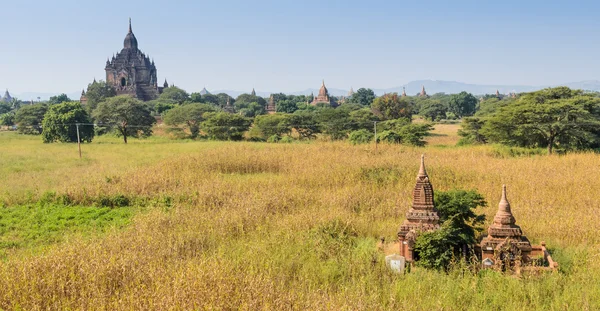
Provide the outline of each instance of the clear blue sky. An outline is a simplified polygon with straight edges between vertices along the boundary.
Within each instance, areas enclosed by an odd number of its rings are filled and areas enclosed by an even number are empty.
[[[13,92],[78,92],[94,78],[103,79],[106,58],[121,50],[129,16],[141,50],[155,59],[160,80],[166,79],[191,92],[203,89],[256,90],[290,92],[319,86],[322,78],[332,88],[366,87],[377,88],[395,87],[417,79],[453,80],[470,83],[544,85],[600,78],[600,1],[505,0],[501,1],[472,0],[390,1],[317,1],[313,0],[243,1],[120,1],[111,0],[93,1],[57,0],[53,1],[7,0],[0,4],[0,88],[8,88]]]

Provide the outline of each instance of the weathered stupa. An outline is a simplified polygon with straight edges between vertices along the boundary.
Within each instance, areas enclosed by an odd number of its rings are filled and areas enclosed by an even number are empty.
[[[405,257],[407,261],[411,261],[415,260],[414,255],[413,246],[418,233],[425,231],[430,231],[439,229],[439,216],[434,204],[434,192],[425,168],[424,161],[424,156],[422,154],[420,168],[416,180],[416,184],[413,193],[413,200],[412,205],[406,215],[407,218],[399,229],[398,236],[400,247],[400,255]]]

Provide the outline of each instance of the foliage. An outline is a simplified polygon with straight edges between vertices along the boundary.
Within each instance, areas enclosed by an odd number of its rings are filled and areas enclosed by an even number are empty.
[[[247,104],[235,102],[237,103],[235,104],[238,108],[236,109],[242,116],[252,118],[266,113],[266,111],[265,107],[256,102],[254,102]]]
[[[109,98],[117,95],[114,87],[104,81],[101,80],[97,82],[95,81],[88,85],[85,95],[87,99],[86,106],[88,113],[90,113],[96,108],[99,103],[104,101]]]
[[[448,107],[448,111],[460,118],[467,116],[470,116],[474,114],[476,110],[478,102],[478,99],[471,94],[464,91],[460,93],[452,95],[449,102]]]
[[[118,136],[122,136],[125,144],[127,142],[128,137],[149,137],[152,133],[152,127],[156,120],[151,115],[150,111],[144,103],[127,95],[123,95],[110,98],[99,104],[93,115],[95,119],[105,127],[111,129],[115,129]]]
[[[265,99],[261,97],[255,95],[247,94],[241,94],[236,98],[234,106],[235,106],[236,110],[240,110],[244,108],[247,108],[250,104],[255,103],[264,108],[265,107],[267,103]]]
[[[363,106],[371,106],[371,105],[374,101],[376,97],[375,93],[372,89],[360,88],[350,97],[348,98],[348,102],[350,103],[354,103],[359,104]]]
[[[50,97],[48,101],[48,104],[52,105],[59,104],[66,102],[70,102],[72,101],[66,94],[62,93],[62,94]]]
[[[491,141],[514,146],[529,147],[546,147],[550,155],[556,146],[567,150],[576,149],[585,149],[598,144],[599,140],[597,128],[600,124],[600,98],[564,87],[557,87],[526,94],[513,104],[502,108],[488,120],[482,128],[483,135]]]
[[[351,123],[353,130],[358,130],[363,129],[372,132],[374,131],[374,121],[380,121],[380,118],[374,114],[370,108],[361,108],[363,109],[354,110],[349,113],[349,120],[352,124]]]
[[[372,141],[374,136],[375,135],[371,132],[365,129],[359,129],[361,130],[356,130],[350,133],[349,136],[349,140],[352,144],[356,145],[357,144],[366,144]]]
[[[186,101],[189,100],[189,94],[185,91],[179,88],[174,86],[171,86],[167,88],[164,88],[162,94],[160,94],[159,99],[159,100],[163,102],[170,103],[182,104]]]
[[[0,101],[0,115],[3,114],[10,112],[12,109],[11,105],[9,103],[3,102]]]
[[[391,120],[379,123],[382,130],[377,136],[378,141],[390,143],[397,143],[415,146],[424,146],[427,142],[423,139],[431,134],[429,133],[433,128],[431,124],[421,123],[423,124],[412,124],[408,119],[399,119],[395,120]]]
[[[84,123],[79,128],[79,142],[91,142],[94,136],[94,127],[88,114],[83,108],[79,102],[66,102],[51,106],[45,114],[42,124],[43,128],[42,137],[44,143],[61,142],[78,142],[77,123]]]
[[[41,125],[45,114],[48,109],[47,105],[43,104],[35,104],[33,105],[26,105],[22,107],[16,112],[14,120],[18,127],[18,132],[24,134],[34,135],[38,135],[42,133],[42,129]]]
[[[315,116],[315,112],[304,110],[299,110],[290,115],[290,122],[293,129],[299,134],[300,138],[305,139],[313,139],[317,133],[320,133],[320,128]]]
[[[215,110],[214,105],[194,103],[181,106],[179,106],[168,111],[164,118],[165,125],[176,126],[184,125],[190,132],[190,138],[197,138],[200,132],[200,124],[205,120],[204,115],[208,112],[214,112]]]
[[[486,137],[480,132],[483,127],[486,121],[476,117],[470,117],[468,118],[464,118],[463,117],[461,127],[463,128],[458,131],[458,135],[462,137],[459,143],[460,145],[469,144],[483,144],[487,142]]]
[[[298,111],[298,106],[296,101],[289,99],[286,99],[282,100],[276,101],[276,111],[279,112],[290,113],[294,113],[297,109]]]
[[[242,140],[244,132],[248,131],[251,124],[251,119],[239,115],[222,112],[212,112],[204,115],[205,121],[201,123],[201,126],[206,133],[213,139],[220,140]]]
[[[0,114],[0,126],[13,126],[15,123],[15,113],[13,112],[8,112],[6,113]]]
[[[255,118],[253,126],[259,131],[259,136],[265,139],[275,136],[280,138],[291,133],[292,129],[291,122],[292,118],[286,114],[273,114],[269,115],[260,115]]]
[[[396,119],[400,118],[411,119],[413,107],[414,105],[409,97],[404,97],[400,96],[396,93],[390,93],[375,99],[372,105],[373,109],[379,113],[384,120],[389,120]]]
[[[436,205],[440,218],[441,228],[435,231],[422,233],[418,235],[415,244],[414,249],[418,256],[418,264],[427,268],[441,270],[448,270],[452,261],[456,258],[467,256],[467,250],[469,246],[476,243],[476,233],[482,230],[481,226],[485,220],[485,215],[479,215],[474,212],[478,207],[485,207],[487,204],[483,197],[475,191],[455,190],[446,192],[435,192],[435,199]]]
[[[427,119],[431,121],[438,121],[446,117],[446,113],[449,109],[439,101],[431,98],[427,98],[421,105],[419,109],[419,114]]]
[[[342,109],[337,109],[329,107],[319,108],[316,114],[316,119],[319,124],[320,131],[326,134],[333,140],[338,140],[345,139],[352,128],[349,117],[349,111]]]

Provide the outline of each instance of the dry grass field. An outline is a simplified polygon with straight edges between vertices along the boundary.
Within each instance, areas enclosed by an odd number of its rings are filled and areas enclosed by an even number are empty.
[[[133,140],[126,146],[117,139],[103,137],[83,146],[83,159],[79,160],[75,144],[42,144],[40,137],[23,137],[10,132],[0,134],[0,309],[49,310],[238,310],[599,310],[600,302],[600,156],[589,152],[559,156],[513,156],[495,146],[455,147],[457,125],[438,125],[428,147],[353,145],[345,142],[322,142],[285,144],[173,141],[157,137],[146,140]],[[502,184],[506,184],[513,212],[524,233],[534,242],[546,241],[560,267],[560,272],[517,278],[486,270],[474,274],[459,267],[447,273],[417,269],[406,275],[396,275],[385,269],[384,256],[375,246],[380,236],[392,241],[409,205],[421,154],[425,152],[427,169],[435,190],[477,189],[489,203],[482,211],[492,218],[497,208]],[[28,214],[20,210],[40,213],[27,230],[14,223]],[[41,227],[55,232],[47,240]],[[88,211],[90,207],[107,210],[96,214]]]

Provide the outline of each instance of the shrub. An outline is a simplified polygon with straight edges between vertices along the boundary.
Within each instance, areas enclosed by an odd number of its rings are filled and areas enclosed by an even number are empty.
[[[358,144],[366,144],[370,142],[373,139],[374,135],[369,131],[365,129],[359,129],[361,130],[357,130],[350,133],[349,138],[350,142],[355,145]]]

